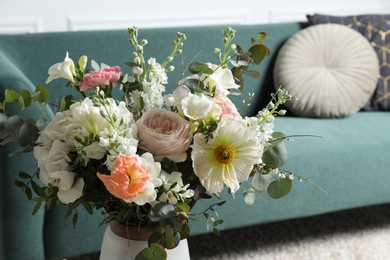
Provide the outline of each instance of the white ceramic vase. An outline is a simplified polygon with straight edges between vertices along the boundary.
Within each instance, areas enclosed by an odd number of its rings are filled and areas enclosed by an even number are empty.
[[[135,259],[136,255],[145,248],[147,247],[147,241],[145,240],[139,241],[126,238],[119,236],[113,232],[110,225],[108,225],[105,231],[103,238],[101,250],[100,255],[100,260],[126,260]],[[167,251],[167,260],[190,260],[189,250],[187,240],[188,239],[180,240],[180,244],[175,248]]]

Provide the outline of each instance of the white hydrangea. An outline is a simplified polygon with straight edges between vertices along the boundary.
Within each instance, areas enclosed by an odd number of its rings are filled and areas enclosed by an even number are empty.
[[[37,161],[40,172],[40,179],[46,185],[50,184],[59,188],[58,197],[64,203],[69,203],[73,202],[81,196],[84,185],[84,181],[80,178],[76,178],[76,174],[72,172],[70,163],[69,152],[76,152],[85,164],[91,159],[102,159],[107,154],[107,159],[106,164],[110,168],[119,154],[131,155],[135,155],[137,150],[138,140],[136,139],[137,131],[133,116],[128,110],[125,103],[121,102],[117,105],[114,99],[106,99],[107,103],[104,105],[95,105],[91,99],[85,98],[82,102],[73,103],[68,111],[56,113],[53,119],[43,131],[37,141],[38,145],[34,149],[34,155]],[[90,139],[91,136],[95,136],[95,139]]]

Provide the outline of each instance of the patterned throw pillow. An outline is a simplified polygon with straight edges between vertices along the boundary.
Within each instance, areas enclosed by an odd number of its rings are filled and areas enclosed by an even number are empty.
[[[310,25],[314,25],[328,23],[342,24],[354,29],[363,35],[371,44],[377,54],[380,64],[380,75],[376,89],[369,101],[362,109],[367,111],[374,110],[381,110],[390,111],[390,15],[367,15],[345,16],[333,16],[317,14],[312,15],[307,15],[308,20]]]

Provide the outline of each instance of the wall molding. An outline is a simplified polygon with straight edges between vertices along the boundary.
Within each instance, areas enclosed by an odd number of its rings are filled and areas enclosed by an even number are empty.
[[[5,17],[7,18],[2,17],[1,19],[0,17],[0,33],[7,34],[33,33],[42,32],[42,22],[41,18],[37,17]]]
[[[244,24],[248,23],[249,17],[247,11],[233,11],[235,12],[213,13],[202,12],[181,14],[175,13],[170,15],[165,13],[163,15],[149,14],[138,14],[126,16],[103,16],[105,17],[91,15],[83,16],[70,16],[67,18],[68,30],[71,31],[90,30],[113,29],[122,29],[134,26],[141,28],[175,27],[176,26],[190,26],[194,24],[200,25],[223,24]]]

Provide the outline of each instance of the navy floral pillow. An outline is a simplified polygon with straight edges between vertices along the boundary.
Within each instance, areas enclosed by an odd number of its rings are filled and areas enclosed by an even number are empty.
[[[390,111],[390,15],[366,15],[344,16],[333,16],[318,14],[307,15],[308,21],[310,25],[314,25],[326,23],[333,23],[342,24],[354,29],[362,34],[372,45],[378,56],[380,64],[380,75],[378,75],[378,83],[376,89],[368,102],[363,109],[367,111],[374,110]]]

